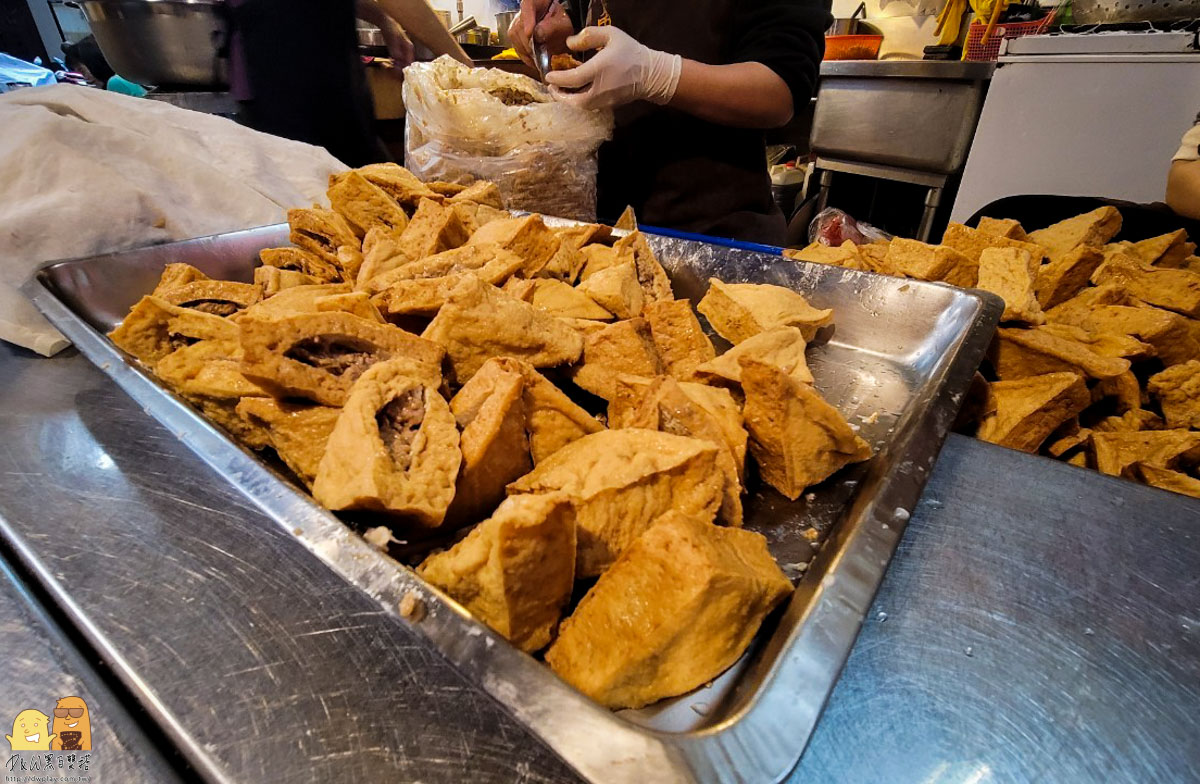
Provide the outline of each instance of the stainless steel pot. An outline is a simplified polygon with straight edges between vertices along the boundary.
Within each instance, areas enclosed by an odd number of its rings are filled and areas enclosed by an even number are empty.
[[[228,25],[223,13],[224,0],[79,0],[78,4],[85,14],[102,53],[116,73],[134,82],[151,85],[182,85],[220,87],[227,83],[227,61],[223,55],[228,39]]]
[[[495,14],[496,20],[496,28],[500,45],[507,48],[512,46],[508,36],[508,30],[515,18],[519,15],[519,11],[507,11]]]

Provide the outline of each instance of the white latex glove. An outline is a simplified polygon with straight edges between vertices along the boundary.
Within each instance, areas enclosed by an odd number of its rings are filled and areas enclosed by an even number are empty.
[[[559,89],[555,91],[560,100],[588,109],[608,108],[643,99],[663,106],[671,101],[678,86],[682,65],[681,56],[647,48],[621,30],[611,26],[592,26],[567,39],[567,45],[574,51],[600,49],[591,59],[577,68],[547,73],[546,82]],[[562,88],[571,89],[586,88],[576,92],[567,92]]]

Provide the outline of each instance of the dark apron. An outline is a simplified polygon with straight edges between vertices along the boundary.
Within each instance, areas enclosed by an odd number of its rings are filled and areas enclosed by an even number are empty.
[[[785,243],[786,223],[771,194],[763,132],[715,125],[680,111],[641,101],[617,109],[614,138],[601,147],[599,155],[599,216],[614,220],[627,205],[633,206],[642,224],[778,245]],[[647,46],[707,64],[727,64],[729,32],[736,0],[641,0],[605,0],[613,24]],[[594,22],[604,10],[600,0],[592,0],[589,17]]]
[[[246,105],[246,124],[261,131],[323,147],[344,163],[352,167],[391,159],[373,129],[373,106],[358,52],[353,0],[245,0],[231,4],[230,14],[241,46],[252,100]]]

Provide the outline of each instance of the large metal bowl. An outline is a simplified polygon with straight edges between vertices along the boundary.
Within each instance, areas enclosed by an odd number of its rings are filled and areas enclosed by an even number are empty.
[[[141,84],[221,87],[227,83],[227,62],[223,54],[228,38],[228,28],[222,0],[78,0],[108,64],[122,77]]]

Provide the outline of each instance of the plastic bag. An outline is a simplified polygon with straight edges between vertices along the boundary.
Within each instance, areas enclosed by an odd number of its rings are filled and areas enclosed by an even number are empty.
[[[596,219],[596,150],[612,133],[612,114],[608,111],[589,111],[555,101],[545,86],[527,77],[494,69],[471,69],[444,55],[431,63],[415,63],[405,68],[403,93],[407,114],[405,166],[420,178],[467,184],[481,178],[497,184],[508,208],[589,221]]]
[[[53,72],[37,65],[0,52],[0,94],[19,88],[55,84],[56,80]]]
[[[816,215],[809,226],[808,237],[810,243],[815,242],[834,247],[839,247],[847,240],[857,245],[875,242],[892,240],[892,236],[868,223],[857,221],[847,213],[835,208],[826,208]]]

